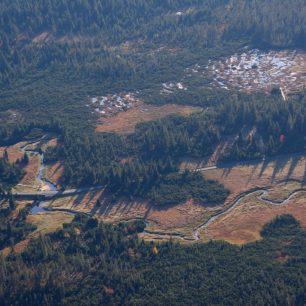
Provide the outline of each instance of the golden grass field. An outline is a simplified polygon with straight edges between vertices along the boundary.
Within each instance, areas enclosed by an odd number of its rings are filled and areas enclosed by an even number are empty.
[[[295,190],[302,189],[305,173],[305,156],[298,156],[290,158],[281,157],[273,161],[258,162],[250,165],[239,165],[222,169],[216,169],[202,172],[207,179],[214,179],[224,184],[231,192],[224,204],[211,207],[204,204],[200,205],[194,204],[191,200],[174,206],[159,208],[145,201],[123,199],[112,204],[104,191],[53,200],[46,204],[55,209],[81,212],[93,215],[103,221],[115,223],[128,220],[143,219],[147,222],[146,232],[140,235],[143,239],[154,240],[165,240],[171,237],[180,241],[190,242],[193,238],[192,232],[213,215],[231,206],[237,197],[241,194],[257,188],[270,188],[269,192],[265,197],[270,200],[277,201],[283,201]],[[210,239],[221,239],[233,243],[240,244],[260,239],[260,231],[263,225],[270,221],[279,214],[292,213],[301,223],[306,225],[306,200],[303,204],[303,193],[302,195],[293,198],[288,205],[281,206],[269,205],[252,197],[244,201],[235,209],[231,213],[232,218],[223,217],[210,225],[208,229],[200,233],[201,241],[206,241]]]
[[[138,123],[152,121],[160,119],[170,115],[175,114],[187,116],[195,112],[201,111],[203,109],[198,107],[184,106],[169,104],[161,106],[156,106],[145,104],[142,102],[134,108],[132,108],[125,112],[121,112],[116,115],[112,117],[105,118],[101,118],[96,128],[96,132],[113,132],[121,134],[129,134],[134,132],[135,128]]]
[[[245,164],[239,165],[232,167],[228,167],[202,172],[206,178],[216,180],[220,182],[231,191],[231,194],[227,200],[226,204],[230,202],[240,194],[254,188],[272,187],[279,183],[289,181],[296,181],[301,182],[305,181],[306,173],[306,157],[302,156],[288,157],[282,156],[275,159],[276,160],[257,162],[249,165]],[[287,185],[285,184],[282,188]]]
[[[147,222],[146,232],[140,235],[143,239],[152,240],[163,240],[171,238],[186,242],[194,241],[193,230],[200,226],[212,216],[229,208],[241,194],[246,193],[257,188],[270,189],[264,199],[281,202],[289,197],[294,191],[306,188],[303,184],[306,180],[306,157],[301,155],[295,155],[290,157],[281,156],[271,160],[260,161],[247,164],[238,164],[201,172],[206,178],[218,181],[231,191],[225,203],[213,207],[195,204],[191,200],[174,206],[159,208],[145,201],[137,199],[122,199],[114,203],[111,202],[109,197],[104,190],[99,192],[91,192],[86,194],[51,200],[45,204],[56,210],[51,213],[40,213],[36,215],[29,215],[27,221],[37,225],[39,229],[35,232],[47,232],[52,231],[59,227],[65,222],[71,222],[73,215],[65,211],[82,212],[94,216],[105,222],[115,223],[129,220],[142,219]],[[260,231],[265,224],[280,214],[289,213],[295,216],[306,228],[306,193],[302,192],[291,198],[285,205],[280,206],[272,205],[260,200],[253,195],[245,197],[235,208],[215,220],[199,233],[202,242],[211,239],[223,240],[237,244],[242,244],[260,239]],[[38,156],[32,155],[26,170],[26,174],[21,183],[17,187],[17,191],[31,191],[41,189],[36,178],[40,162]],[[63,170],[62,164],[58,162],[47,168],[47,177],[57,184]],[[211,166],[212,158],[206,161],[186,159],[182,163],[181,168],[196,169],[199,165],[203,167],[207,162]],[[10,160],[14,161],[23,156],[20,146],[26,143],[21,143],[7,148]],[[57,145],[57,140],[53,138],[42,145],[45,147]],[[0,157],[3,153],[5,148],[0,148]],[[219,145],[215,152],[223,149]],[[32,144],[33,150],[37,144]],[[117,116],[126,114],[122,113]]]
[[[46,166],[46,176],[51,183],[55,185],[60,185],[60,180],[63,174],[64,170],[63,164],[59,161],[50,165]]]
[[[40,163],[39,157],[31,154],[28,154],[29,158],[29,162],[27,166],[25,168],[25,174],[21,181],[18,183],[21,185],[16,186],[16,189],[20,191],[33,191],[33,189],[37,189],[39,187],[37,182],[36,179],[39,169]],[[24,154],[21,149],[22,146],[26,144],[25,142],[21,142],[12,146],[6,147],[0,147],[0,157],[2,157],[4,153],[5,150],[7,150],[10,162],[16,162],[17,159],[21,159],[22,158]]]
[[[261,239],[260,232],[263,226],[279,215],[286,214],[291,214],[299,221],[304,228],[306,228],[306,192],[300,192],[286,204],[277,206],[275,205],[268,204],[260,200],[253,196],[248,197],[230,212],[211,223],[205,231],[205,240],[210,239],[223,240],[235,244],[243,244]]]
[[[192,229],[195,224],[199,224],[210,215],[210,210],[203,205],[194,204],[191,200],[174,206],[159,208],[147,202],[138,200],[133,200],[122,199],[114,203],[110,202],[107,195],[103,192],[93,192],[72,197],[58,198],[45,203],[56,210],[65,210],[86,213],[94,216],[105,222],[116,223],[122,221],[126,221],[138,219],[142,219],[147,221],[147,230],[158,233],[172,233],[192,239]],[[100,204],[96,205],[99,198]]]
[[[4,152],[6,149],[8,154],[9,160],[12,163],[16,162],[17,159],[21,159],[23,156],[23,154],[21,150],[20,149],[20,143],[19,143],[12,146],[4,147],[0,147],[0,157],[3,157]]]
[[[40,165],[40,157],[28,151],[29,162],[28,165],[24,168],[25,174],[22,179],[17,186],[15,186],[14,190],[20,192],[31,192],[37,190],[44,189],[44,186],[41,186],[41,182],[38,182],[37,177],[39,171]],[[21,159],[24,154],[22,150],[23,146],[27,145],[27,150],[36,150],[40,148],[45,151],[48,147],[53,147],[57,145],[57,138],[52,138],[45,141],[44,140],[35,142],[34,143],[23,141],[11,146],[5,147],[0,147],[0,157],[2,157],[5,150],[7,150],[10,162],[16,162],[17,159]],[[63,166],[58,162],[46,168],[46,175],[50,180],[56,184],[58,184],[59,179],[63,172]]]
[[[36,234],[41,233],[39,234],[44,234],[56,231],[57,229],[62,228],[63,223],[69,223],[73,220],[74,216],[73,214],[65,212],[60,212],[54,211],[56,212],[50,212],[46,213],[42,212],[35,215],[30,214],[27,218],[27,222],[31,223],[37,226],[37,230],[35,232]]]
[[[268,188],[269,192],[263,198],[272,201],[281,202],[287,199],[294,191],[306,188],[305,182],[306,168],[306,163],[305,156],[297,156],[289,158],[280,157],[273,161],[265,161],[251,165],[243,165],[230,168],[212,170],[204,173],[206,178],[217,180],[222,183],[232,192],[226,201],[224,205],[231,205],[235,199],[241,194],[250,190],[258,188]],[[233,243],[242,244],[260,239],[260,232],[263,226],[278,215],[287,213],[291,214],[299,220],[303,226],[306,226],[306,193],[301,192],[300,194],[292,198],[287,204],[279,206],[273,205],[259,200],[255,197],[248,197],[237,206],[234,210],[211,223],[202,235],[204,240],[213,239],[224,240]]]
[[[23,252],[27,246],[30,240],[37,237],[41,234],[45,234],[53,232],[62,227],[64,223],[70,223],[74,217],[74,215],[66,212],[50,212],[46,213],[39,213],[35,215],[29,214],[27,217],[26,222],[36,225],[37,229],[33,232],[29,234],[26,238],[18,243],[14,247],[14,252],[19,253]],[[11,212],[9,218],[13,219],[16,218],[20,210],[30,205],[32,205],[31,201],[17,201],[15,210]],[[0,251],[3,256],[9,255],[12,251],[12,247],[7,247]],[[5,204],[1,202],[0,205]]]
[[[41,234],[47,234],[55,231],[61,228],[64,223],[70,223],[73,219],[73,214],[62,212],[52,212],[48,213],[40,213],[36,215],[29,214],[26,221],[33,224],[37,226],[36,230],[28,235],[25,239],[17,243],[14,247],[14,252],[19,253],[23,252],[26,248],[31,239],[36,238]],[[11,253],[12,249],[11,247],[8,247],[0,251],[3,256],[7,256]]]

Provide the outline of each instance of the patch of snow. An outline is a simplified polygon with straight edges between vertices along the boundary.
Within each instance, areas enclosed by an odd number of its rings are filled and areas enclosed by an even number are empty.
[[[287,51],[275,52],[277,51],[263,52],[256,50],[247,51],[240,54],[235,54],[223,60],[213,61],[209,60],[208,65],[204,68],[198,67],[191,70],[194,74],[201,70],[201,75],[211,74],[214,80],[213,85],[224,88],[234,87],[249,91],[258,90],[270,91],[273,86],[282,86],[286,92],[293,90],[302,90],[306,80],[306,53],[299,51]]]

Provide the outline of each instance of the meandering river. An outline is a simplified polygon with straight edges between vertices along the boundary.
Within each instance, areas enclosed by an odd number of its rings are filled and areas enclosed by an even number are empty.
[[[29,153],[38,156],[40,160],[40,164],[38,173],[36,179],[39,184],[41,189],[48,191],[56,191],[57,189],[56,185],[49,181],[46,176],[46,165],[44,159],[44,153],[39,149],[28,149],[29,146],[34,144],[38,142],[32,142],[34,143],[29,143],[21,147],[22,152],[25,153]],[[34,215],[40,212],[44,212],[48,211],[43,206],[43,202],[36,202],[34,206],[32,207],[31,212]]]
[[[192,234],[195,240],[200,240],[200,232],[206,229],[212,223],[217,219],[229,213],[233,210],[243,201],[248,197],[258,194],[256,198],[258,200],[265,203],[272,205],[280,206],[288,204],[291,199],[298,194],[304,192],[306,192],[306,189],[301,188],[301,189],[296,190],[290,194],[289,195],[285,200],[281,201],[277,201],[269,200],[265,197],[269,192],[269,190],[265,189],[256,189],[242,194],[234,201],[232,205],[221,211],[212,216],[202,224],[195,229],[194,230]]]
[[[243,201],[248,197],[256,195],[256,199],[262,202],[272,205],[286,205],[293,197],[302,192],[306,192],[306,188],[303,188],[293,191],[285,200],[281,201],[276,201],[270,200],[265,197],[269,192],[269,189],[259,188],[258,189],[252,190],[242,194],[230,205],[224,209],[216,213],[203,223],[193,230],[192,235],[195,241],[200,240],[200,232],[206,229],[212,223],[219,218],[229,213],[233,210]],[[44,159],[44,153],[39,149],[28,149],[26,148],[38,142],[32,142],[34,143],[29,143],[21,147],[22,153],[28,153],[33,154],[39,156],[40,160],[40,165],[38,173],[36,178],[39,184],[43,190],[50,191],[57,191],[56,185],[49,181],[46,175],[46,167]],[[44,202],[36,202],[34,206],[32,207],[31,212],[33,215],[37,214],[41,212],[47,212],[51,211],[43,207]],[[167,235],[174,236],[180,238],[184,240],[191,240],[177,233],[167,233],[159,232],[158,235]],[[144,229],[144,233],[152,234],[157,232],[151,232]]]

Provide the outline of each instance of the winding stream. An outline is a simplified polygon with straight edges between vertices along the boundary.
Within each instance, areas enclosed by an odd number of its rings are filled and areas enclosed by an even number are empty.
[[[229,213],[233,210],[243,201],[248,197],[258,194],[260,194],[256,196],[256,199],[264,203],[277,206],[286,205],[293,197],[302,192],[306,192],[306,188],[302,188],[294,191],[283,201],[278,201],[268,200],[265,196],[269,194],[269,189],[259,188],[258,189],[252,190],[242,194],[228,207],[219,212],[218,212],[213,215],[207,220],[202,224],[193,230],[192,235],[195,241],[200,240],[200,232],[208,228],[209,225],[219,218]],[[57,187],[47,179],[45,174],[46,166],[44,160],[44,155],[42,151],[38,149],[27,149],[28,146],[37,143],[37,141],[35,142],[29,143],[21,147],[22,153],[30,153],[39,156],[40,160],[40,165],[38,173],[36,178],[40,185],[45,189],[49,191],[56,191]],[[44,202],[40,202],[36,201],[31,210],[31,214],[35,215],[41,212],[49,212],[51,211],[43,206]],[[144,230],[144,233],[151,234],[157,234],[161,236],[173,236],[185,240],[191,240],[191,238],[187,238],[179,233],[171,233],[159,232]]]
[[[45,172],[46,166],[44,162],[44,154],[39,152],[36,152],[37,154],[40,158],[40,165],[39,172],[37,176],[37,179],[40,184],[45,187],[48,191],[56,191],[57,189],[56,185],[55,185],[48,180],[45,175]]]
[[[33,150],[29,149],[27,149],[28,146],[37,143],[37,141],[35,142],[28,143],[20,148],[23,153],[29,153],[33,155],[39,156],[40,160],[40,164],[38,173],[36,178],[38,182],[41,187],[39,188],[43,188],[49,191],[56,191],[57,189],[56,185],[50,182],[46,177],[45,170],[46,172],[46,166],[44,160],[44,155],[42,151],[38,149]],[[32,207],[31,212],[34,216],[35,215],[40,212],[47,212],[48,210],[42,206],[44,202],[35,202],[35,205]]]
[[[300,189],[296,190],[289,195],[285,200],[281,201],[275,201],[264,198],[269,192],[269,190],[267,189],[256,189],[243,194],[238,197],[234,202],[232,202],[234,203],[224,210],[212,216],[206,221],[194,230],[192,234],[195,240],[200,240],[200,232],[205,229],[212,223],[217,219],[227,214],[233,210],[246,198],[255,194],[261,193],[255,198],[258,200],[267,204],[278,206],[286,205],[293,197],[300,193],[305,192],[306,192],[306,189]]]

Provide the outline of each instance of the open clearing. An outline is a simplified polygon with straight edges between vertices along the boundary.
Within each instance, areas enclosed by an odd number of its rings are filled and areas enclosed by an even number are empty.
[[[8,154],[9,160],[12,164],[13,163],[17,161],[17,159],[21,159],[23,157],[23,153],[20,148],[20,143],[17,144],[12,146],[4,147],[0,147],[0,157],[3,157],[3,155],[5,151],[6,150]]]
[[[17,243],[14,247],[14,252],[19,253],[23,252],[26,248],[31,239],[38,237],[40,234],[44,234],[51,233],[63,227],[63,223],[71,223],[74,216],[71,214],[63,212],[51,212],[49,213],[42,213],[35,215],[28,215],[26,221],[33,224],[37,226],[36,230],[28,235],[25,239]],[[11,247],[7,247],[0,251],[3,256],[7,256],[11,253],[12,249]]]
[[[24,169],[25,173],[24,177],[22,179],[16,187],[17,191],[33,191],[33,189],[35,189],[39,188],[38,183],[36,180],[36,178],[38,174],[40,165],[40,161],[38,156],[32,154],[28,154],[29,158],[29,162]],[[15,145],[6,147],[0,147],[0,157],[2,157],[4,153],[5,150],[7,150],[9,158],[9,161],[12,163],[16,162],[17,159],[21,159],[25,153],[22,151],[22,147],[27,144],[24,142],[20,142]]]
[[[41,234],[45,234],[53,232],[58,229],[62,228],[64,223],[70,223],[73,219],[74,215],[66,212],[50,212],[46,213],[39,213],[35,215],[31,214],[27,216],[26,222],[30,223],[37,226],[37,229],[31,233],[23,240],[14,245],[14,252],[19,253],[23,252],[26,248],[30,240],[37,237]],[[10,214],[9,218],[14,219],[16,218],[20,210],[30,205],[34,205],[29,201],[16,201],[16,209]],[[3,256],[7,256],[11,253],[12,249],[11,247],[7,247],[0,251]],[[4,204],[0,203],[0,206]]]
[[[230,166],[226,166],[223,168],[214,169],[203,173],[206,178],[216,180],[225,185],[231,192],[231,194],[225,204],[230,202],[240,194],[252,189],[259,188],[271,187],[279,183],[294,180],[304,182],[306,178],[306,157],[301,155],[294,156],[282,156],[278,157],[274,160],[268,160],[260,162]]]
[[[181,169],[186,168],[199,171],[208,179],[217,180],[230,190],[230,194],[223,205],[210,206],[205,203],[201,205],[194,204],[191,200],[177,205],[160,208],[139,199],[122,199],[113,203],[105,190],[90,192],[64,198],[56,198],[43,203],[54,211],[28,215],[27,221],[37,225],[38,229],[33,234],[51,232],[62,226],[63,223],[72,221],[74,211],[94,216],[105,222],[114,223],[138,219],[144,220],[147,224],[146,231],[139,236],[147,240],[165,240],[172,239],[187,243],[212,239],[220,239],[237,244],[242,244],[260,239],[260,233],[262,226],[280,214],[289,213],[296,217],[302,225],[306,227],[306,203],[305,199],[306,191],[306,159],[304,155],[279,156],[274,159],[269,159],[247,163],[239,163],[225,164],[221,167],[204,168],[213,165],[217,159],[218,152],[232,140],[227,138],[223,144],[219,145],[211,157],[203,161],[199,160],[186,159],[182,161]],[[37,177],[41,161],[38,155],[30,152],[40,147],[45,148],[51,145],[56,145],[56,139],[51,141],[47,140],[42,144],[37,142],[29,143],[22,142],[14,146],[8,147],[9,157],[12,161],[22,157],[25,147],[30,156],[30,162],[26,169],[26,174],[21,184],[16,187],[20,192],[38,190],[42,188]],[[47,175],[52,181],[57,182],[62,172],[62,166],[60,161],[46,169]],[[264,188],[264,195],[260,196],[249,192]],[[28,241],[23,241],[15,247],[20,250],[26,245]],[[123,112],[107,120],[125,114]],[[0,152],[4,153],[4,147]],[[236,201],[242,197],[241,201]],[[204,167],[203,171],[199,168]]]
[[[204,171],[203,175],[207,178],[216,180],[224,184],[231,192],[224,204],[215,206],[197,205],[190,201],[178,205],[159,208],[149,203],[135,199],[131,200],[123,199],[112,204],[107,194],[103,191],[52,200],[45,203],[49,207],[59,211],[81,212],[92,215],[105,222],[116,223],[122,221],[141,219],[146,221],[147,225],[145,232],[139,236],[148,240],[166,240],[170,238],[185,242],[196,241],[194,233],[195,229],[200,229],[202,224],[208,221],[211,217],[219,214],[226,210],[243,194],[259,188],[269,188],[269,192],[264,195],[264,199],[277,202],[281,202],[289,197],[291,193],[304,188],[303,182],[306,175],[306,161],[305,156],[297,155],[292,157],[281,156],[273,160],[231,166]],[[210,239],[222,239],[232,243],[240,244],[260,239],[260,231],[263,225],[279,214],[286,213],[292,213],[301,223],[306,225],[306,204],[304,205],[303,198],[306,193],[301,193],[290,199],[290,203],[282,206],[271,205],[254,197],[246,197],[229,213],[234,216],[230,223],[225,226],[224,221],[226,214],[210,223],[208,227],[199,231],[200,242]],[[196,162],[193,167],[198,167]],[[192,167],[191,161],[188,165]],[[238,222],[234,221],[236,217]]]
[[[305,182],[306,174],[306,161],[305,156],[298,156],[290,157],[283,156],[271,161],[264,161],[260,163],[246,164],[203,172],[203,175],[207,178],[216,180],[224,184],[231,192],[223,207],[230,207],[240,195],[249,191],[261,188],[269,188],[268,192],[262,199],[277,203],[281,203],[285,200],[295,191],[306,188]],[[200,233],[202,240],[206,241],[209,239],[221,239],[232,243],[236,243],[240,244],[260,239],[260,233],[262,226],[280,214],[289,213],[293,215],[304,225],[306,225],[306,208],[305,193],[301,192],[292,198],[285,205],[272,205],[253,196],[249,197],[240,202],[238,206],[221,217],[209,224],[207,228]]]
[[[50,165],[47,165],[45,169],[46,171],[45,175],[50,182],[55,185],[58,186],[60,185],[60,180],[64,172],[64,168],[62,163],[59,161]]]
[[[4,147],[0,147],[0,157],[2,157],[6,149],[8,154],[9,160],[12,163],[16,162],[17,159],[21,159],[24,155],[25,151],[29,158],[29,162],[24,169],[25,173],[22,179],[16,187],[15,185],[14,191],[19,192],[31,192],[40,190],[44,190],[49,187],[40,179],[39,171],[40,172],[42,166],[42,162],[41,157],[36,151],[41,150],[45,151],[49,147],[53,147],[57,145],[57,139],[52,136],[54,135],[46,135],[46,137],[36,141],[23,141],[11,146]],[[50,181],[55,181],[53,182],[58,183],[59,179],[63,172],[63,166],[59,163],[50,166],[43,175],[49,178],[50,176]]]
[[[121,134],[129,134],[134,132],[135,127],[138,123],[152,121],[160,119],[169,115],[175,114],[187,116],[195,112],[200,111],[203,109],[198,107],[185,106],[170,104],[165,105],[161,106],[155,106],[139,102],[136,106],[131,108],[126,111],[117,113],[115,116],[111,117],[100,118],[96,130],[98,132],[113,132]]]
[[[116,223],[122,221],[126,221],[138,219],[144,219],[147,223],[146,231],[153,232],[153,235],[164,236],[167,234],[174,237],[183,237],[187,239],[192,239],[192,230],[195,225],[200,225],[209,215],[209,210],[203,205],[197,205],[190,201],[178,205],[159,208],[149,203],[135,199],[134,201],[123,199],[114,203],[109,200],[108,196],[102,192],[93,192],[72,197],[60,198],[45,202],[45,205],[57,211],[65,211],[80,212],[93,215],[103,221],[106,222]]]
[[[63,223],[69,223],[73,220],[74,216],[75,215],[65,212],[60,212],[54,211],[56,212],[40,213],[33,215],[31,214],[27,216],[27,222],[31,223],[37,226],[37,230],[33,233],[36,235],[40,234],[44,234],[56,231],[57,229],[62,228]]]
[[[291,214],[299,221],[304,228],[306,227],[306,192],[301,192],[292,197],[286,204],[280,205],[273,205],[259,199],[255,195],[247,197],[228,213],[218,218],[205,229],[205,239],[211,239],[224,240],[234,244],[243,244],[261,239],[260,232],[263,226],[279,215],[286,214]],[[281,188],[281,186],[276,186],[277,188]]]

